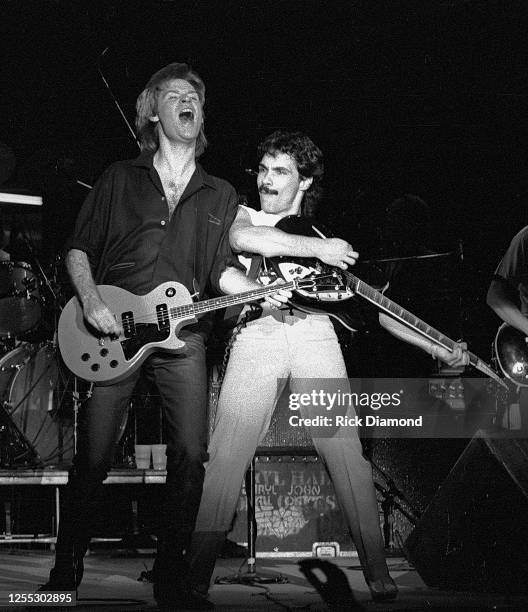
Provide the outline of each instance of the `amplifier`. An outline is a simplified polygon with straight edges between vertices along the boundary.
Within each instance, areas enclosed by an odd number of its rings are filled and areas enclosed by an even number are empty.
[[[352,556],[355,550],[342,513],[337,503],[334,488],[323,464],[318,458],[311,456],[290,455],[281,457],[257,457],[256,465],[255,506],[257,526],[256,552],[260,556],[295,556],[299,554],[310,554],[322,543],[331,543],[341,556]],[[244,486],[242,487],[235,518],[229,539],[242,543],[247,543],[247,503]],[[322,554],[327,549],[321,549]]]

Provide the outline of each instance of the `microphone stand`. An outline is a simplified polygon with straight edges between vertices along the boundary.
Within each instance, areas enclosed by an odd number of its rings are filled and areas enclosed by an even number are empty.
[[[217,577],[214,583],[219,585],[226,584],[256,585],[269,584],[284,584],[289,582],[287,577],[281,574],[274,576],[269,576],[259,575],[256,570],[256,549],[257,525],[255,509],[256,489],[255,485],[256,465],[256,455],[254,455],[245,476],[245,483],[247,503],[248,556],[247,561],[247,573],[238,572],[234,575],[223,577]]]
[[[106,47],[102,52],[99,57],[97,63],[97,69],[100,76],[104,84],[112,99],[134,140],[140,148],[140,143],[136,137],[135,133],[124,113],[106,78],[103,72],[101,67],[101,63],[102,59],[108,51],[110,47]]]
[[[371,459],[370,460],[375,470],[382,476],[385,481],[387,486],[385,487],[378,483],[374,483],[377,491],[382,495],[383,499],[381,504],[384,520],[383,529],[385,548],[392,548],[394,544],[392,540],[391,527],[394,520],[394,511],[398,509],[413,526],[417,523],[421,516],[421,514],[411,503],[388,475]],[[409,509],[404,506],[397,500],[401,500]]]

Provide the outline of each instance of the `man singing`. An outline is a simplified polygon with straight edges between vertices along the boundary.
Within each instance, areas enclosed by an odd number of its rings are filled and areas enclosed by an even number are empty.
[[[104,172],[82,207],[72,236],[67,244],[66,264],[86,321],[101,335],[116,338],[123,333],[122,326],[101,298],[96,284],[111,284],[140,295],[146,294],[165,281],[178,281],[201,300],[212,292],[237,292],[253,286],[239,269],[229,245],[228,232],[236,213],[236,193],[230,184],[206,173],[196,160],[207,146],[203,126],[204,82],[186,64],[171,63],[154,74],[137,100],[136,125],[142,151],[137,159],[115,163]],[[154,567],[154,595],[159,605],[193,607],[196,603],[187,586],[184,551],[188,546],[200,500],[206,458],[206,408],[207,386],[204,342],[208,329],[208,322],[202,319],[198,323],[184,328],[180,335],[186,344],[186,352],[178,354],[155,352],[148,357],[142,367],[143,374],[156,384],[163,405],[167,451],[166,503],[162,510],[157,556]],[[96,386],[80,417],[78,449],[63,497],[55,563],[48,582],[41,590],[75,590],[82,580],[83,560],[89,542],[96,508],[94,499],[111,466],[114,448],[129,400],[140,375],[139,369],[124,380],[108,386]]]

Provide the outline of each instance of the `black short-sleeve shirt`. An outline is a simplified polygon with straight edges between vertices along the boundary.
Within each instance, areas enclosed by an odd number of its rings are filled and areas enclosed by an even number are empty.
[[[197,290],[201,299],[212,293],[219,293],[219,277],[226,266],[241,267],[230,249],[228,232],[237,210],[237,197],[234,189],[228,182],[208,174],[198,164],[170,219],[168,206],[159,176],[153,165],[153,154],[144,152],[137,159],[118,162],[109,167],[97,182],[84,203],[78,216],[73,234],[66,243],[66,249],[78,249],[87,253],[96,284],[111,284],[138,294],[146,294],[163,282],[171,280],[181,282],[193,295]]]

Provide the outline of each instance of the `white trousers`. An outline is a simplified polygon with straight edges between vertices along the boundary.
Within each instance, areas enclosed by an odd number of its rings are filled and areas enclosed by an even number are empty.
[[[313,386],[307,388],[308,378],[343,379],[342,390],[348,389],[346,369],[334,329],[328,317],[321,315],[288,314],[280,309],[249,323],[238,335],[232,349],[218,404],[214,429],[209,446],[210,459],[206,467],[204,489],[196,524],[196,532],[228,531],[235,511],[245,473],[258,445],[267,432],[274,409],[283,388],[278,385],[279,379],[290,379],[291,393],[310,392]],[[331,478],[339,504],[344,514],[358,553],[366,578],[372,580],[385,576],[387,571],[371,465],[363,456],[361,444],[355,427],[348,427],[333,437],[313,437],[313,443]]]

